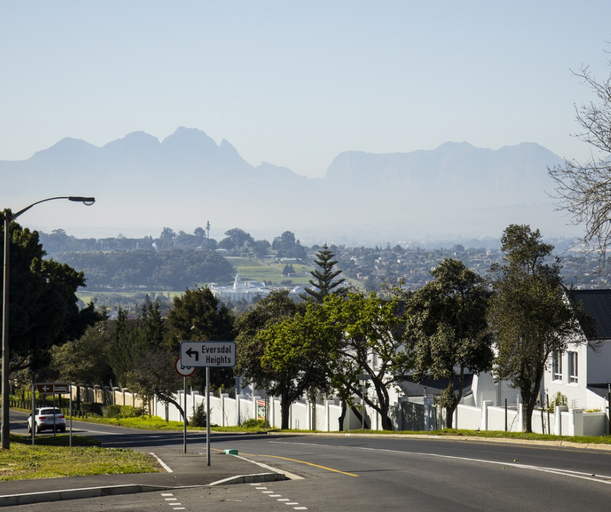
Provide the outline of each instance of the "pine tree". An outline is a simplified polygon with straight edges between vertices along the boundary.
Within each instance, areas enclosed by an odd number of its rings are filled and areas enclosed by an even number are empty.
[[[336,270],[335,266],[338,262],[334,259],[334,254],[326,244],[317,253],[315,263],[319,268],[310,272],[314,279],[308,281],[314,288],[305,288],[306,295],[301,298],[312,299],[319,303],[323,303],[325,297],[333,293],[344,297],[349,289],[346,287],[337,287],[345,282],[345,278],[335,279],[341,274],[342,270]]]

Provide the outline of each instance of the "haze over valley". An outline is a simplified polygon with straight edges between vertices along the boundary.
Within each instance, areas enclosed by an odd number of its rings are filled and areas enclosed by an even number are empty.
[[[199,129],[181,127],[162,141],[143,132],[134,132],[99,147],[82,140],[67,138],[23,161],[0,161],[0,202],[15,211],[42,197],[69,195],[94,195],[97,203],[85,211],[70,204],[35,209],[23,218],[23,224],[47,233],[59,227],[74,235],[86,237],[156,235],[165,226],[189,232],[209,221],[217,238],[226,230],[237,226],[260,238],[272,238],[288,228],[302,239],[355,245],[422,239],[450,240],[491,237],[497,238],[510,223],[524,223],[540,229],[546,237],[572,236],[578,232],[563,212],[555,211],[552,182],[546,168],[563,163],[563,159],[536,143],[524,143],[495,150],[475,147],[466,142],[448,142],[433,150],[383,154],[349,151],[336,155],[322,178],[309,178],[267,162],[252,166],[229,141],[216,142]]]

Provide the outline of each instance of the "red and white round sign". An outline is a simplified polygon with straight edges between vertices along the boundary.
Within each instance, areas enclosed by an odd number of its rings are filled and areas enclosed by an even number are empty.
[[[183,377],[188,377],[194,374],[196,370],[196,367],[186,367],[181,365],[180,361],[180,357],[176,359],[175,365],[175,369],[178,374]]]

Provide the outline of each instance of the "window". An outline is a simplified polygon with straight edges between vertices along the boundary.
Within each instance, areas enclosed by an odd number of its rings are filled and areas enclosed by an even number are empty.
[[[569,379],[569,383],[578,383],[578,352],[568,352],[568,363]]]
[[[552,355],[552,380],[562,380],[562,352],[554,352]]]

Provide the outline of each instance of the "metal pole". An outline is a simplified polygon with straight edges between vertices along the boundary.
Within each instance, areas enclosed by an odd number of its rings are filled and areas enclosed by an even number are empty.
[[[35,377],[35,371],[32,374],[32,396],[31,425],[32,425],[31,430],[31,437],[32,445],[36,444],[35,443],[35,432],[36,428],[35,419],[35,394],[36,390]]]
[[[211,466],[210,453],[210,367],[206,367],[206,387],[205,385],[206,393],[206,446],[207,462],[207,466]]]
[[[9,394],[9,288],[9,258],[10,254],[9,247],[10,243],[9,232],[9,228],[12,217],[11,212],[5,212],[4,223],[4,247],[3,252],[4,256],[3,269],[3,301],[2,324],[2,388],[1,392],[2,410],[1,443],[3,449],[10,449],[9,408],[8,400]]]
[[[236,378],[236,391],[237,411],[237,426],[241,426],[241,418],[240,405],[240,401],[241,401],[239,396],[240,394],[240,378],[238,375]]]
[[[89,207],[95,202],[95,198],[91,197],[73,196],[60,196],[41,200],[31,204],[14,214],[9,211],[5,211],[4,219],[3,282],[2,340],[2,385],[0,390],[2,410],[2,423],[0,429],[1,444],[3,449],[10,449],[9,399],[9,309],[9,245],[10,240],[9,235],[9,230],[11,221],[16,219],[34,206],[44,202],[61,199],[65,199],[75,202],[81,202]]]
[[[72,447],[72,418],[73,414],[72,407],[73,404],[72,399],[72,383],[70,383],[69,388],[69,411],[70,415],[69,436],[69,447]]]
[[[508,403],[506,398],[505,400],[505,430],[507,433],[508,429]]]
[[[187,397],[186,382],[186,378],[187,377],[183,376],[183,388],[184,392],[183,417],[183,453],[187,453],[187,418],[186,414],[187,410]]]

